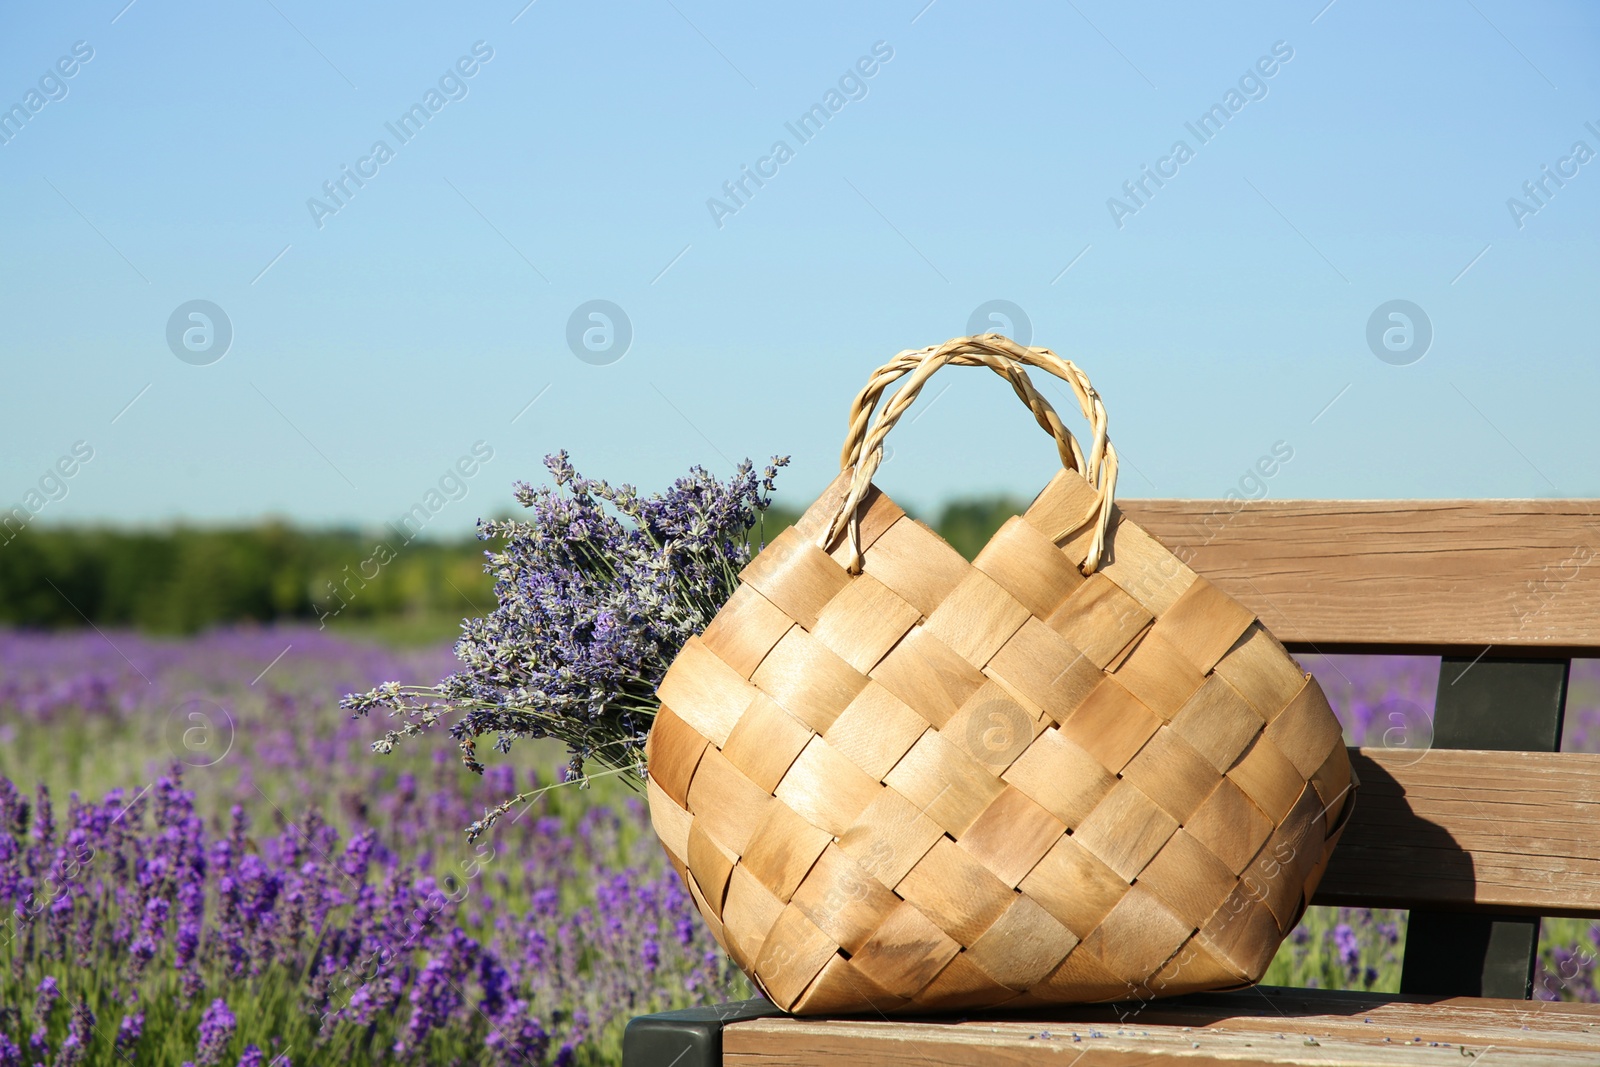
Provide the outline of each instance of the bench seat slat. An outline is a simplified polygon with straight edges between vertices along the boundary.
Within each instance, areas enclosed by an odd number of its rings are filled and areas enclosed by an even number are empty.
[[[1600,917],[1600,755],[1452,750],[1413,751],[1362,748],[1351,754],[1362,784],[1356,808],[1313,903]]]
[[[1600,1006],[1467,998],[1434,999],[1287,989],[1264,988],[1135,1004],[1057,1008],[1021,1016],[992,1016],[966,1021],[834,1020],[771,1018],[731,1024],[723,1032],[724,1067],[853,1067],[866,1063],[931,1063],[946,1067],[1019,1067],[1050,1064],[1096,1067],[1173,1062],[1189,1067],[1249,1063],[1359,1067],[1408,1067],[1413,1064],[1477,1063],[1492,1046],[1487,1063],[1589,1067],[1600,1061]]]
[[[1125,500],[1126,513],[1208,579],[1251,609],[1283,642],[1300,645],[1596,648],[1600,637],[1600,500],[1260,501]]]

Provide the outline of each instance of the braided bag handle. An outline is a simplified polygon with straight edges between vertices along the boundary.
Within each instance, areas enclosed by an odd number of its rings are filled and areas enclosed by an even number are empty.
[[[1102,559],[1111,516],[1118,465],[1116,451],[1107,436],[1107,415],[1102,401],[1081,369],[1047,349],[1024,347],[998,333],[959,338],[917,350],[905,350],[875,371],[852,404],[849,428],[841,454],[841,471],[854,471],[849,490],[839,510],[816,542],[825,551],[843,531],[848,533],[850,547],[848,571],[858,575],[862,568],[859,507],[882,460],[882,443],[930,377],[944,365],[986,366],[1006,379],[1041,427],[1054,437],[1064,469],[1079,471],[1096,491],[1095,503],[1078,523],[1056,534],[1058,541],[1093,521],[1096,527],[1082,571],[1092,574]],[[1025,366],[1039,367],[1068,383],[1094,436],[1086,461],[1078,443],[1046,398],[1030,382]],[[908,380],[892,394],[874,420],[873,414],[886,388],[908,374]]]

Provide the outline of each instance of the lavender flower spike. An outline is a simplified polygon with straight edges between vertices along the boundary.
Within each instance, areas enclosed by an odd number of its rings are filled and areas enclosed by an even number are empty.
[[[520,738],[556,738],[568,745],[568,780],[586,784],[591,763],[637,781],[646,737],[659,706],[653,691],[682,646],[708,624],[737,588],[739,571],[759,548],[749,535],[770,504],[774,478],[788,457],[776,457],[760,475],[747,459],[725,483],[698,466],[660,495],[641,496],[635,487],[584,478],[563,451],[545,459],[555,486],[516,485],[517,500],[535,513],[531,521],[479,522],[479,538],[504,540],[503,550],[487,554],[498,604],[488,616],[466,621],[454,652],[465,666],[433,687],[403,686],[394,681],[344,698],[340,705],[360,716],[380,708],[402,721],[372,747],[386,753],[398,742],[445,722],[466,766],[481,774],[477,740],[493,735],[493,749],[504,754]],[[476,839],[530,792],[492,808],[467,828],[469,840]]]
[[[211,1067],[220,1063],[223,1052],[233,1037],[237,1021],[225,1001],[219,998],[213,1001],[202,1017],[199,1027],[199,1036],[196,1062],[199,1067]]]

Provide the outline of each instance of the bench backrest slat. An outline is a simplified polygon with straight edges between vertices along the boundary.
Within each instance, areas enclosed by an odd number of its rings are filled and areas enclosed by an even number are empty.
[[[1362,782],[1358,802],[1313,903],[1373,907],[1417,907],[1518,914],[1600,917],[1600,755],[1434,750],[1425,752],[1363,748],[1353,753],[1355,769]]]
[[[1207,578],[1247,606],[1286,644],[1327,646],[1436,646],[1480,649],[1486,646],[1600,648],[1600,500],[1386,501],[1257,501],[1126,500],[1121,504],[1127,514]]]

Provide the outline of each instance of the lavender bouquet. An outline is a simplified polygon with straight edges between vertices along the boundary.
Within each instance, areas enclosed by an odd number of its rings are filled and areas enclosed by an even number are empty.
[[[504,549],[487,554],[498,604],[487,617],[466,620],[454,651],[465,666],[433,686],[405,686],[393,681],[343,699],[340,706],[360,716],[379,708],[405,721],[372,746],[386,753],[399,741],[445,722],[469,769],[482,774],[476,739],[493,734],[495,750],[506,754],[518,738],[554,738],[566,743],[569,755],[566,780],[584,785],[601,775],[618,775],[636,785],[642,778],[643,746],[659,704],[653,691],[687,639],[704,629],[733,593],[742,567],[753,556],[751,534],[770,505],[777,471],[789,458],[776,456],[760,476],[747,459],[725,483],[698,466],[659,495],[642,496],[632,487],[581,477],[564,451],[545,458],[554,486],[515,485],[516,499],[533,513],[532,521],[478,521],[479,539],[503,539]],[[530,793],[522,793],[489,810],[466,830],[473,841]]]

